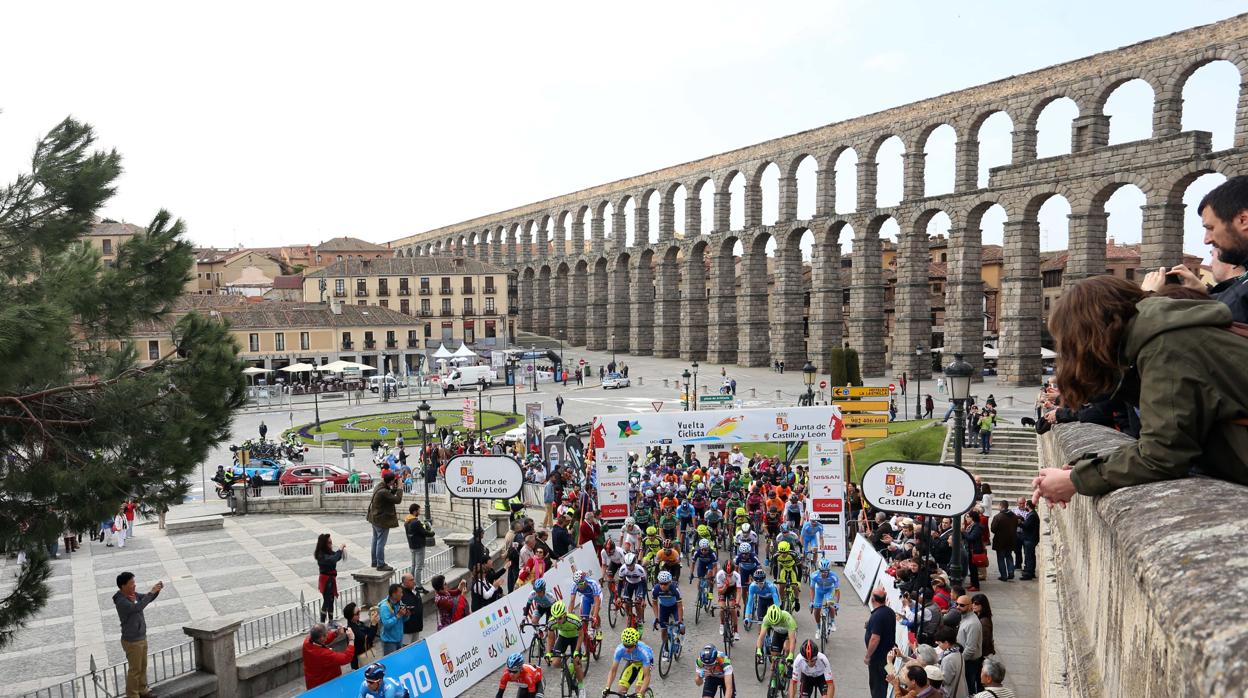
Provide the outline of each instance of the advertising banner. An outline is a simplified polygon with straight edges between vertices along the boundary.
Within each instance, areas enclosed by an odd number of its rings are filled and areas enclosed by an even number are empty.
[[[883,558],[874,548],[867,536],[860,535],[856,537],[843,571],[845,578],[858,595],[862,603],[866,603],[873,584],[883,563]]]
[[[844,449],[842,441],[814,441],[808,443],[808,464],[810,501],[810,513],[823,524],[823,532],[821,550],[824,556],[838,564],[843,563],[847,557],[845,525],[844,474]]]
[[[526,453],[543,453],[543,432],[544,424],[542,403],[526,403],[525,408],[526,430]]]
[[[438,685],[444,698],[460,695],[477,682],[497,672],[510,653],[523,650],[524,644],[510,604],[504,600],[481,609],[437,632],[426,641]]]
[[[545,443],[545,456],[548,466],[548,470],[551,472],[567,464],[567,442],[557,439]]]
[[[600,515],[604,520],[626,518],[629,514],[629,489],[627,459],[627,451],[620,449],[605,449],[597,451],[595,467]]]
[[[452,698],[442,692],[434,674],[433,664],[426,641],[422,640],[403,648],[397,652],[376,660],[386,668],[386,677],[396,679],[406,688],[410,695],[425,698]],[[332,681],[300,694],[303,698],[357,698],[364,683],[364,667]]]
[[[592,543],[587,543],[575,549],[567,556],[559,561],[543,575],[549,592],[557,599],[567,601],[572,597],[572,577],[574,570],[588,570],[590,578],[597,579],[601,577],[601,565]],[[517,625],[520,629],[523,643],[526,648],[533,637],[534,631],[530,628],[525,627],[524,607],[532,593],[532,587],[526,585],[508,594],[500,603],[505,603],[512,611]],[[579,613],[579,609],[569,609],[573,612]]]
[[[463,426],[469,431],[477,429],[475,418],[476,416],[475,407],[473,400],[469,398],[463,399],[462,414],[462,420]]]
[[[975,503],[975,487],[973,478],[967,471],[951,465],[917,462],[893,461],[879,461],[868,468],[862,478],[862,492],[866,500],[879,510],[923,515],[950,516],[966,512]]]
[[[470,499],[507,499],[519,495],[524,483],[521,466],[513,457],[501,455],[459,455],[451,458],[447,463],[445,471],[445,481],[451,496]]]
[[[653,445],[726,444],[746,442],[840,441],[844,425],[837,406],[814,406],[810,407],[703,410],[695,412],[642,413],[599,416],[597,427],[605,448],[638,449]]]

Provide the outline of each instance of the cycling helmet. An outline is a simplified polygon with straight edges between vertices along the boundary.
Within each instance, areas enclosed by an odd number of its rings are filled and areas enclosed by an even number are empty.
[[[565,601],[556,601],[550,608],[549,612],[551,619],[557,619],[565,617],[567,614],[567,607]]]
[[[708,526],[704,524],[698,525],[697,531],[699,535],[704,538],[708,537],[710,533],[710,530]]]
[[[758,582],[763,582],[766,578],[766,572],[761,569],[756,569],[752,575],[753,579]]]
[[[738,507],[735,512],[737,516],[745,516],[748,514],[747,513],[744,507]]]
[[[621,643],[627,647],[632,647],[637,645],[640,640],[640,632],[635,628],[630,627],[624,629],[621,634]]]
[[[626,518],[624,523],[625,527],[629,527],[634,526],[636,522],[634,517],[630,516]]]
[[[778,551],[783,552],[787,552],[791,550],[791,546],[789,542],[785,541],[781,541],[778,545]]]
[[[706,483],[699,482],[697,488],[700,492],[706,490]]]
[[[719,653],[715,646],[707,643],[702,650],[699,656],[699,661],[703,664],[709,664],[714,662],[718,659]]]
[[[649,536],[653,536],[657,534],[657,528],[654,526],[649,526],[646,530],[646,534]]]
[[[573,580],[574,584],[578,585],[583,584],[586,580],[587,576],[585,570],[578,570],[573,573]]]
[[[507,659],[506,666],[509,671],[516,672],[520,671],[524,663],[524,655],[518,651],[510,655]]]
[[[710,541],[704,538],[699,540],[698,547],[704,550],[710,548]]]
[[[801,645],[801,656],[805,658],[808,663],[813,662],[818,653],[818,649],[813,640],[808,639]]]
[[[738,550],[739,554],[749,554],[752,550],[751,546],[747,543],[739,543]]]
[[[712,501],[710,507],[713,510],[718,510],[719,506],[718,501]]]
[[[385,674],[385,667],[379,663],[374,663],[366,667],[364,674],[366,680],[373,681],[378,681],[384,678]],[[520,660],[524,660],[522,656]]]
[[[664,571],[659,572],[655,580],[660,584],[668,584],[672,582],[672,576],[670,572],[666,570],[662,570]]]
[[[744,534],[748,534],[751,529],[749,523],[743,523],[740,528],[740,532]]]
[[[647,489],[645,492],[645,497],[648,498],[652,498],[654,497],[654,493],[653,489]]]
[[[629,552],[624,555],[624,563],[627,565],[633,565],[636,560],[636,554],[632,552]]]
[[[788,532],[790,529],[790,524],[787,522],[785,522],[781,524],[780,530],[783,532]]]
[[[824,558],[819,561],[819,567],[821,571],[827,571],[831,569],[831,560]]]
[[[790,493],[789,501],[795,503],[799,501],[799,499],[798,494],[794,493],[792,493],[791,495]]]
[[[673,540],[669,538],[662,541],[662,547],[665,549],[671,549],[674,545]]]
[[[730,560],[726,560],[723,567],[724,572],[730,575],[734,572],[734,563]]]
[[[778,605],[773,605],[769,607],[764,619],[767,624],[774,626],[780,623],[782,612]]]
[[[540,592],[544,591],[546,587],[545,579],[538,579],[534,580],[533,585],[534,590]]]

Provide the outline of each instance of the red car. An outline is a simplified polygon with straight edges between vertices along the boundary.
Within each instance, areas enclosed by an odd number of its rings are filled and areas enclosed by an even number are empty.
[[[337,485],[343,485],[348,484],[349,471],[337,466],[328,464],[299,464],[285,468],[279,480],[279,484],[284,485],[304,484],[319,479],[327,480]],[[364,472],[359,472],[359,482],[362,487],[371,488],[372,482],[372,476]]]

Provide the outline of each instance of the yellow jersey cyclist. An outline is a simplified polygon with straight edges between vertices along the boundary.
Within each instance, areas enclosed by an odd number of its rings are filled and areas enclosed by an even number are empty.
[[[706,644],[696,660],[695,684],[702,687],[702,698],[715,698],[721,691],[724,698],[735,698],[735,687],[731,661],[712,644]]]
[[[795,618],[789,613],[783,610],[777,605],[772,605],[768,609],[761,624],[756,642],[756,653],[762,655],[764,651],[763,644],[770,630],[770,642],[767,648],[767,654],[773,654],[786,653],[788,661],[793,661],[796,638],[797,624]]]
[[[783,599],[789,585],[797,585],[799,581],[798,566],[799,560],[797,554],[793,552],[791,544],[787,541],[780,541],[777,547],[777,551],[774,557],[777,574],[777,585]]]
[[[641,545],[644,552],[643,563],[648,566],[654,560],[655,556],[661,547],[661,539],[659,538],[657,528],[653,526],[649,526],[646,530],[645,535],[641,540]]]
[[[579,685],[583,680],[583,666],[581,660],[581,653],[577,650],[582,628],[582,621],[579,616],[569,613],[565,602],[561,600],[556,602],[551,606],[547,623],[547,646],[549,650],[546,657],[553,667],[561,667],[563,655],[567,653],[572,655],[576,678]]]
[[[642,695],[649,686],[651,677],[651,668],[654,662],[654,654],[651,648],[640,640],[640,631],[635,628],[625,628],[621,634],[621,643],[616,648],[605,686],[602,693],[604,697],[612,692],[612,684],[618,673],[620,680],[616,692],[627,695]],[[635,687],[633,691],[629,691],[629,687]]]

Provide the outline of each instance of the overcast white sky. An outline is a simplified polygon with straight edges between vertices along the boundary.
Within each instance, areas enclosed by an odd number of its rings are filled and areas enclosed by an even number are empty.
[[[1231,16],[1245,8],[1238,1],[1043,3],[824,0],[780,3],[735,2],[615,3],[38,2],[7,4],[0,30],[0,179],[7,181],[26,166],[36,138],[68,114],[95,125],[102,143],[123,153],[126,172],[105,215],[142,224],[161,206],[184,218],[197,245],[289,245],[347,234],[378,242],[1036,68]],[[1238,81],[1233,69],[1213,67],[1192,86],[1187,103],[1200,105],[1185,126],[1212,129],[1229,139]],[[1139,241],[1138,203],[1128,192],[1111,203],[1111,232],[1127,242]],[[1122,102],[1115,125],[1148,127],[1148,90]],[[1045,210],[1045,249],[1065,246],[1064,211]],[[1060,123],[1048,137],[1055,148],[1068,148],[1069,128]],[[1008,121],[984,155],[995,148],[1008,155]],[[1185,247],[1204,253],[1194,228]],[[888,174],[881,170],[881,197],[889,196]],[[941,157],[932,154],[928,169],[940,169]]]

